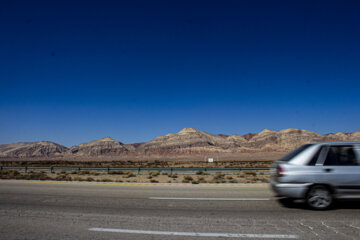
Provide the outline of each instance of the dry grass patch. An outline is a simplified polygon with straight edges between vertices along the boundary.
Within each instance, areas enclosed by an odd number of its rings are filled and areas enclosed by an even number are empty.
[[[111,170],[107,173],[113,175],[122,175],[125,173],[123,171],[119,170]]]
[[[102,182],[114,182],[112,180],[107,178],[104,178],[99,180]]]
[[[135,174],[131,172],[127,172],[123,177],[124,178],[129,178],[136,177],[136,175]]]
[[[174,179],[178,178],[178,175],[176,174],[171,174],[167,176]]]
[[[82,170],[77,173],[80,175],[89,175],[90,173],[90,171],[86,170]]]
[[[204,177],[198,177],[197,182],[202,183],[207,183],[207,182]]]
[[[188,183],[194,181],[193,177],[187,175],[186,177],[185,175],[182,181],[184,183]]]
[[[150,172],[149,175],[153,177],[159,176],[160,174],[160,172],[158,171],[154,172]]]
[[[100,173],[96,171],[92,171],[91,170],[90,175],[97,176],[101,175],[100,174]]]

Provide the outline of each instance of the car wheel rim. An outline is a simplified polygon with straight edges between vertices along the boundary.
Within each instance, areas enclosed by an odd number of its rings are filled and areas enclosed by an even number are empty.
[[[310,191],[309,195],[308,200],[309,205],[316,208],[324,208],[328,207],[331,203],[331,197],[330,192],[324,189],[321,189],[317,188],[319,189],[314,189]]]

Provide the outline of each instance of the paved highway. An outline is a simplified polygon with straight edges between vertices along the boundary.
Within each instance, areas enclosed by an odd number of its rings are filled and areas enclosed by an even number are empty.
[[[313,211],[306,209],[302,203],[291,204],[278,202],[274,197],[268,186],[260,185],[215,186],[185,185],[169,186],[81,183],[50,183],[30,181],[0,181],[0,239],[166,239],[274,239],[360,239],[360,202],[349,202],[338,204],[335,209],[327,211]]]

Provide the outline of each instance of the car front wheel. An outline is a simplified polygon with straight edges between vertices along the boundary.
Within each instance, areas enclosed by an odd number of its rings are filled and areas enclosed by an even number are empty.
[[[331,193],[327,187],[323,186],[318,185],[311,187],[307,194],[306,198],[306,202],[309,207],[313,209],[321,210],[329,208],[333,201],[333,198]]]

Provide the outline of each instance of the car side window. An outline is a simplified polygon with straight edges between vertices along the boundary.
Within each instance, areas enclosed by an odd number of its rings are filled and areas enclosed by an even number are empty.
[[[353,146],[330,146],[329,149],[327,156],[325,160],[324,165],[329,166],[351,166],[358,165],[358,162],[354,151]]]

